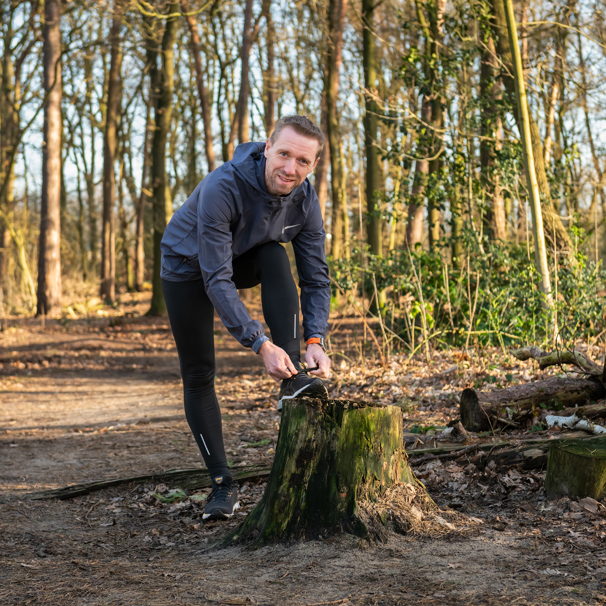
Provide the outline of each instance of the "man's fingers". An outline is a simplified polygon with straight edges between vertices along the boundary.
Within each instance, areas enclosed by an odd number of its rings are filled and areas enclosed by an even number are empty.
[[[289,356],[286,356],[284,361],[287,369],[292,374],[297,374],[297,371],[292,361]]]

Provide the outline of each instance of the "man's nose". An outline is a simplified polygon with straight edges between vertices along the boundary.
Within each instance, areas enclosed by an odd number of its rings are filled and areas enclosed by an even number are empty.
[[[289,158],[285,164],[284,167],[284,172],[288,174],[294,174],[295,172],[295,159],[293,158]]]

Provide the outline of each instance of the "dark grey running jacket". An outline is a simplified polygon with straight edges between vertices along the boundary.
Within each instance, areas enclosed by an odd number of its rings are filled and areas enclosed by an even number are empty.
[[[252,319],[239,297],[232,279],[232,260],[254,247],[271,241],[292,242],[295,254],[301,292],[301,303],[305,339],[315,336],[324,336],[327,330],[330,301],[330,283],[325,254],[325,233],[317,195],[307,179],[287,196],[281,197],[269,195],[265,183],[265,143],[247,143],[238,146],[233,158],[205,177],[187,200],[172,217],[166,229],[161,243],[162,257],[161,278],[170,281],[188,281],[203,278],[207,294],[228,330],[243,346],[252,348],[256,352],[267,339],[261,323]]]

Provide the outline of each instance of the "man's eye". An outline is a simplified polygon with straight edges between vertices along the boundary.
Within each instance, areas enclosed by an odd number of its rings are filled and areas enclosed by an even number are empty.
[[[309,163],[305,160],[300,160],[300,161],[302,164],[306,165]]]

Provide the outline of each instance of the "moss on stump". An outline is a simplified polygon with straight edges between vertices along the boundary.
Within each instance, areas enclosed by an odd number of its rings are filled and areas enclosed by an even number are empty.
[[[369,538],[376,536],[361,504],[381,501],[388,488],[403,484],[409,487],[412,495],[422,493],[426,502],[435,507],[422,486],[415,478],[408,464],[402,437],[402,416],[400,408],[372,403],[329,400],[298,399],[286,403],[283,410],[275,459],[262,500],[248,516],[241,526],[228,536],[224,544],[240,541],[253,542],[256,546],[267,542],[309,538],[328,532],[343,531]]]
[[[606,496],[606,437],[597,437],[599,438],[564,441],[552,444],[550,448],[545,481],[545,489],[547,498],[554,499],[564,496],[575,497],[590,497],[599,500]]]

